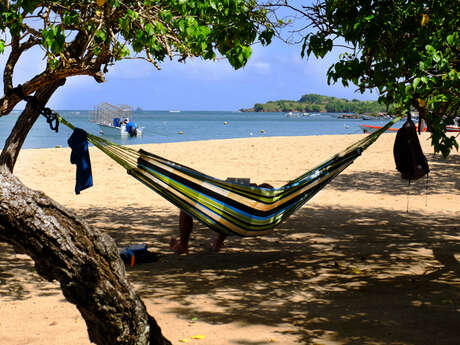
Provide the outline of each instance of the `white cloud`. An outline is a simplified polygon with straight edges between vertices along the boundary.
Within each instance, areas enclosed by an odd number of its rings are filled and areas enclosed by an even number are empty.
[[[246,69],[247,72],[252,73],[263,75],[266,75],[270,73],[271,71],[271,67],[270,63],[266,62],[252,62],[250,61],[247,66]]]
[[[164,65],[163,71],[167,73],[174,73],[186,78],[213,81],[225,80],[232,76],[235,72],[226,59],[220,58],[214,61],[204,60],[200,58],[188,59],[185,63],[172,62]]]
[[[136,79],[143,78],[152,77],[157,70],[152,64],[146,61],[142,60],[134,60],[130,59],[116,62],[115,65],[109,67],[109,71],[106,75],[106,79]]]

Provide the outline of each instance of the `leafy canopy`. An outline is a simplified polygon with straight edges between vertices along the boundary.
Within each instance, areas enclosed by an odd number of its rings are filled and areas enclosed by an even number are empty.
[[[397,0],[321,0],[310,6],[302,6],[300,11],[309,21],[304,39],[302,54],[313,54],[317,57],[323,57],[333,49],[334,45],[345,45],[350,48],[348,52],[341,55],[338,61],[332,65],[328,71],[328,81],[333,83],[340,81],[346,86],[353,82],[361,92],[378,89],[380,95],[379,100],[389,104],[394,103],[401,113],[408,113],[411,108],[417,108],[421,117],[425,119],[432,133],[432,141],[435,151],[447,156],[453,147],[459,148],[454,136],[447,136],[446,126],[454,124],[454,119],[459,117],[460,95],[460,2],[448,0],[414,1]]]
[[[108,66],[119,60],[127,58],[138,58],[147,60],[159,68],[159,63],[168,58],[181,61],[194,56],[212,60],[222,54],[235,69],[245,65],[251,54],[251,44],[259,40],[262,44],[270,43],[273,33],[272,27],[266,20],[266,11],[258,8],[254,0],[106,0],[54,1],[20,0],[0,2],[0,52],[4,52],[6,46],[10,46],[9,64],[6,68],[7,77],[4,81],[6,88],[11,87],[12,74],[16,63],[23,52],[34,46],[39,46],[43,49],[47,62],[46,78],[24,86],[28,93],[35,91],[39,84],[44,85],[51,77],[61,78],[78,74],[88,74],[100,79],[101,68],[105,73]]]

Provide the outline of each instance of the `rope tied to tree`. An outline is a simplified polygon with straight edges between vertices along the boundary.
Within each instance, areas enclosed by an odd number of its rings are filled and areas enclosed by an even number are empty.
[[[35,95],[26,95],[24,92],[21,84],[18,84],[18,86],[10,89],[7,93],[8,96],[14,94],[24,101],[29,104],[42,115],[46,118],[46,120],[49,125],[51,130],[58,132],[59,126],[59,114],[47,107],[40,103],[38,99]]]

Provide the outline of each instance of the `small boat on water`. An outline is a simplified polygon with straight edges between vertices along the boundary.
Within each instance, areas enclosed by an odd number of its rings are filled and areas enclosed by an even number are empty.
[[[360,119],[360,115],[352,113],[344,113],[340,115],[336,118],[341,119]]]
[[[384,126],[376,126],[360,124],[360,127],[363,131],[363,133],[371,133],[378,130],[382,128]],[[389,128],[385,131],[388,132],[397,132],[398,130],[398,128]]]
[[[128,136],[132,137],[137,136],[142,136],[143,132],[143,127],[138,127],[132,118],[133,112],[132,108],[126,105],[115,106],[108,103],[102,103],[95,107],[94,111],[90,112],[90,116],[89,121],[94,122],[100,127],[100,134],[111,136]]]
[[[290,112],[285,114],[286,117],[295,118],[297,118],[303,116],[302,113],[298,112],[294,112],[290,111]]]
[[[460,127],[452,126],[446,126],[446,131],[449,132],[453,132],[460,133]]]
[[[360,124],[360,126],[363,131],[363,133],[371,133],[383,127],[381,126],[375,126]],[[455,132],[460,133],[460,127],[452,126],[446,126],[446,132]],[[388,127],[387,132],[397,132],[399,128],[389,128]],[[424,127],[422,131],[426,132],[428,131],[427,127]],[[416,128],[418,132],[418,125],[416,125]]]

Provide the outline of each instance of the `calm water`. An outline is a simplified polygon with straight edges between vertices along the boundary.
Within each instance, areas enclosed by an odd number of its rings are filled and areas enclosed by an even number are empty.
[[[367,120],[349,120],[337,119],[338,114],[326,113],[297,117],[289,117],[282,113],[247,113],[223,111],[187,111],[176,113],[165,111],[142,111],[134,113],[133,118],[137,125],[144,128],[144,136],[136,138],[104,137],[109,140],[123,145],[149,143],[161,143],[217,139],[278,136],[296,136],[353,134],[362,133],[359,124],[364,124],[381,126],[387,121]],[[61,124],[58,133],[52,132],[42,116],[36,123],[24,143],[24,148],[41,148],[61,146],[67,146],[67,140],[71,134],[71,130]],[[88,111],[82,110],[78,111],[58,111],[61,115],[76,126],[98,136],[99,130],[97,125],[88,121]],[[18,116],[18,112],[11,115],[0,118],[0,144],[2,148]]]

